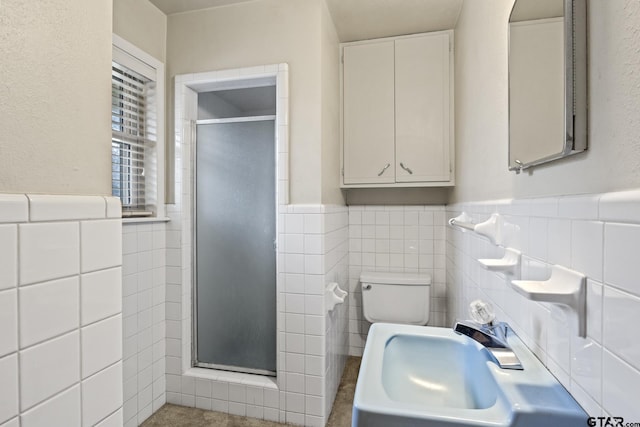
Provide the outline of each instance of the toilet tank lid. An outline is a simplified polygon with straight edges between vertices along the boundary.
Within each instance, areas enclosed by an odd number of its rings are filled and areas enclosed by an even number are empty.
[[[387,272],[362,272],[360,276],[360,282],[363,283],[386,284],[417,285],[431,285],[431,275],[424,273],[409,273]]]

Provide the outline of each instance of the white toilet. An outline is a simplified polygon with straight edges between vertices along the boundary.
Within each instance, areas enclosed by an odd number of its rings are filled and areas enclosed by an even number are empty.
[[[431,276],[427,274],[401,273],[375,272],[361,272],[360,279],[362,290],[362,300],[364,316],[370,323],[381,322],[420,325],[426,325],[429,319],[430,303],[430,292]]]

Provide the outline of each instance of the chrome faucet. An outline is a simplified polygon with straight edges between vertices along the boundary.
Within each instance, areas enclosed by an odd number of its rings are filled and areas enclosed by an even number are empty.
[[[493,323],[483,325],[472,321],[457,321],[454,327],[454,331],[459,334],[467,336],[482,344],[489,352],[500,368],[507,369],[522,370],[524,369],[520,361],[507,342],[507,332],[508,326],[505,322]]]

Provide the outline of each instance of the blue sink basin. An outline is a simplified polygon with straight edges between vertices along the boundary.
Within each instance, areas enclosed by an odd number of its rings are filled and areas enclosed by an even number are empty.
[[[561,385],[514,334],[509,335],[508,342],[522,362],[525,370],[505,370],[498,367],[486,349],[477,342],[450,329],[407,325],[377,323],[370,328],[355,393],[352,427],[395,427],[404,426],[459,427],[487,426],[532,427],[544,426],[585,427],[588,416]]]
[[[477,409],[489,408],[495,404],[498,392],[496,383],[490,373],[487,363],[488,359],[486,351],[478,351],[477,347],[470,341],[463,342],[445,337],[432,336],[428,339],[413,335],[394,335],[385,346],[382,363],[382,386],[389,398],[399,402],[408,402],[426,406]]]

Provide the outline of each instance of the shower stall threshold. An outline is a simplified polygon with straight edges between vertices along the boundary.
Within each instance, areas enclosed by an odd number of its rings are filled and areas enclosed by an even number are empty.
[[[252,374],[268,376],[276,377],[276,372],[267,370],[258,369],[254,369],[243,367],[228,365],[213,364],[201,362],[196,362],[193,367],[212,369],[233,372]]]

